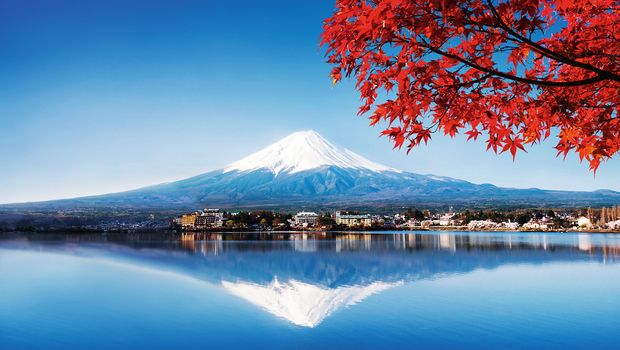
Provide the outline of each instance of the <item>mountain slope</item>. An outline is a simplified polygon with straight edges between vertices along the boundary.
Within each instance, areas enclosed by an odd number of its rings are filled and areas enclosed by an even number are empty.
[[[403,172],[371,161],[347,149],[334,145],[313,131],[294,133],[270,146],[221,169],[183,180],[148,187],[121,193],[31,204],[25,205],[51,207],[131,207],[154,208],[197,208],[205,206],[234,207],[276,207],[313,206],[330,207],[425,204],[430,205],[557,205],[570,206],[620,203],[620,193],[611,191],[580,192],[501,188],[488,184],[476,184],[452,178]]]

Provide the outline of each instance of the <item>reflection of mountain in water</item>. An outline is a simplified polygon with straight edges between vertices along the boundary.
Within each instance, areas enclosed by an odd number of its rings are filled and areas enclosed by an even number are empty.
[[[206,239],[180,241],[180,247],[205,258],[186,257],[183,269],[191,269],[193,274],[200,274],[207,279],[235,281],[241,280],[262,284],[270,284],[276,276],[282,281],[294,280],[333,288],[345,285],[369,284],[376,281],[390,282],[409,281],[449,274],[466,273],[476,269],[492,269],[504,265],[525,263],[536,264],[567,261],[584,260],[608,262],[618,258],[620,243],[617,239],[608,242],[605,236],[577,235],[559,235],[449,234],[441,234],[403,234],[387,235],[353,234],[327,236],[303,235],[282,235],[284,240],[258,241],[227,241],[225,235],[208,235],[201,237]],[[178,258],[174,258],[170,263],[179,264]]]
[[[277,278],[272,282],[266,285],[246,282],[234,282],[222,281],[224,288],[233,294],[242,298],[256,305],[277,316],[285,319],[299,326],[312,327],[316,326],[325,318],[341,307],[353,305],[372,295],[401,284],[397,283],[374,282],[368,285],[341,286],[334,288],[325,287],[292,280],[282,283]]]
[[[355,304],[372,295],[401,284],[422,279],[440,278],[447,275],[468,273],[477,269],[493,269],[504,265],[521,264],[543,264],[555,262],[589,261],[603,263],[617,262],[620,255],[620,235],[528,234],[380,234],[252,234],[224,234],[186,235],[179,240],[152,240],[152,236],[109,237],[107,242],[82,242],[69,244],[64,241],[52,248],[79,255],[105,256],[174,271],[213,283],[279,317],[301,326],[314,327],[338,309]],[[49,249],[51,245],[25,241],[21,243],[12,242],[12,246]]]

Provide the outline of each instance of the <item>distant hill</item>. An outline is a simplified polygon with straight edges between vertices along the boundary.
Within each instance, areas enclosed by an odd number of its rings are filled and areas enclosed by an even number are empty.
[[[211,206],[226,208],[261,207],[270,208],[304,206],[339,207],[425,204],[467,206],[565,206],[608,205],[620,203],[620,192],[605,190],[590,192],[558,191],[533,188],[527,189],[503,188],[488,184],[475,184],[454,178],[406,172],[373,162],[347,149],[338,146],[325,139],[313,130],[294,133],[279,141],[224,168],[179,181],[156,185],[125,192],[71,199],[13,205],[8,207],[60,208],[75,207],[83,208],[124,207],[157,209],[178,208],[197,208]]]

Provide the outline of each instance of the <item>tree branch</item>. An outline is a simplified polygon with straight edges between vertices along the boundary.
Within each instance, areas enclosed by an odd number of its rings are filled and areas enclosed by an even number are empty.
[[[421,46],[426,48],[437,54],[457,60],[473,68],[495,76],[501,77],[510,80],[534,85],[554,87],[572,87],[595,83],[606,80],[606,78],[600,75],[585,79],[574,81],[549,81],[525,78],[512,75],[507,73],[484,67],[463,58],[457,55],[448,53],[430,45],[424,41],[424,44],[420,44]]]
[[[502,29],[522,42],[533,48],[537,52],[543,55],[568,65],[591,71],[607,79],[616,81],[620,81],[620,75],[608,71],[602,70],[592,65],[574,60],[550,50],[539,44],[521,35],[508,26],[503,20],[497,10],[493,5],[491,0],[487,0],[487,3],[493,15]]]

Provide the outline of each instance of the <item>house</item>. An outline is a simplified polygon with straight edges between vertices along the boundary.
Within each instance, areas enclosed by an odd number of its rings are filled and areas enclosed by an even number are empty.
[[[223,225],[224,214],[218,209],[205,208],[202,212],[198,213],[195,225],[200,228],[209,227],[219,227]]]
[[[498,227],[498,224],[492,221],[488,220],[473,220],[468,223],[468,229],[471,230],[480,230],[496,228]]]
[[[393,215],[393,222],[396,224],[402,224],[406,222],[407,220],[407,218],[403,215],[397,213]]]
[[[582,216],[577,219],[577,226],[580,228],[591,228],[592,226],[590,219],[584,216]]]
[[[516,230],[519,228],[519,224],[517,222],[513,222],[509,221],[507,222],[503,222],[499,225],[507,229],[512,230]]]
[[[382,217],[377,223],[381,225],[385,228],[395,227],[396,226],[396,222],[394,220],[392,216],[386,215]]]
[[[540,229],[545,230],[549,228],[549,226],[545,221],[541,220],[532,219],[528,222],[521,226],[525,229],[531,230],[535,230]]]
[[[443,215],[439,218],[438,224],[441,226],[447,226],[454,225],[455,221],[451,218],[453,218],[455,214],[450,212]]]
[[[620,220],[615,220],[617,221],[612,221],[607,223],[607,226],[609,229],[616,230],[620,229]]]
[[[432,220],[423,220],[420,222],[420,226],[425,227],[429,227],[435,225],[435,222]]]
[[[319,215],[313,212],[307,212],[303,211],[298,213],[294,216],[294,224],[297,226],[313,226],[317,223]]]
[[[421,226],[421,222],[415,219],[410,219],[404,223],[405,226],[412,227],[419,227]]]
[[[350,227],[361,226],[371,226],[372,222],[372,218],[370,214],[361,214],[363,215],[355,214],[341,214],[340,212],[336,212],[335,218],[336,224],[341,225],[345,225]]]

